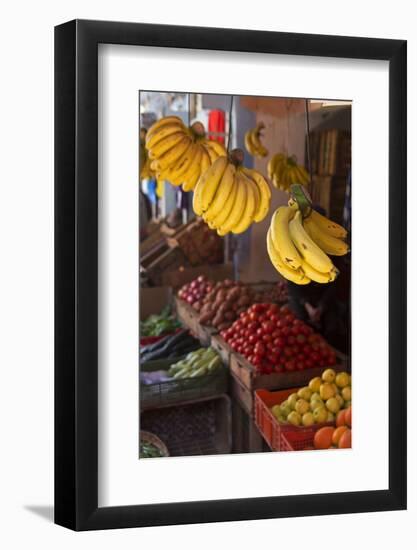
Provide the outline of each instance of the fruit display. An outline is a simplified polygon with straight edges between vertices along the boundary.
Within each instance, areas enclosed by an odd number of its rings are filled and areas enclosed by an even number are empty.
[[[267,248],[269,257],[276,270],[285,278],[299,285],[307,284],[313,281],[319,283],[330,283],[336,279],[338,271],[328,255],[339,256],[346,255],[349,250],[347,243],[343,239],[348,235],[344,228],[310,208],[308,215],[304,218],[296,202],[290,201],[289,206],[282,206],[277,209],[272,217],[270,226],[267,235]]]
[[[210,348],[201,348],[188,354],[185,358],[172,365],[171,366],[168,371],[169,376],[175,379],[194,378],[207,375],[212,374],[222,367],[222,361],[220,357],[213,348],[209,347]]]
[[[314,434],[314,449],[345,448],[351,448],[352,445],[351,440],[352,435],[351,430],[351,405],[349,407],[339,412],[336,423],[336,427],[330,426],[321,428]]]
[[[272,413],[280,423],[287,423],[297,426],[309,426],[316,424],[332,422],[336,422],[336,417],[339,413],[344,415],[346,410],[350,407],[351,399],[351,394],[350,375],[345,372],[336,373],[333,369],[329,368],[322,373],[321,377],[316,377],[310,380],[308,386],[299,389],[290,394],[286,400],[279,404],[273,406],[271,410]],[[344,400],[343,395],[350,398]]]
[[[177,357],[194,350],[199,347],[199,341],[192,337],[187,330],[180,330],[171,336],[167,336],[155,343],[140,348],[140,360],[144,362],[147,361],[152,361],[163,358],[168,358]]]
[[[263,145],[260,140],[261,135],[261,131],[265,128],[264,122],[259,122],[256,127],[246,132],[244,137],[245,147],[250,154],[255,157],[264,157],[268,155],[268,151]]]
[[[227,329],[221,331],[221,336],[228,342],[232,349],[247,358],[258,374],[270,374],[274,372],[280,373],[319,367],[328,367],[336,364],[336,355],[334,351],[327,343],[322,336],[314,332],[312,328],[300,320],[296,318],[287,306],[280,307],[276,304],[260,303],[253,305],[240,313],[239,318]]]
[[[277,153],[270,158],[267,168],[269,178],[270,178],[274,187],[283,191],[289,191],[290,186],[294,184],[308,185],[310,180],[309,174],[303,166],[297,164],[297,160],[295,156],[288,156],[282,153]]]
[[[245,168],[242,164],[243,158],[243,151],[235,148],[228,157],[219,157],[202,176],[198,181],[193,198],[193,208],[196,215],[201,216],[211,229],[216,229],[218,234],[223,236],[231,232],[237,234],[245,232],[253,222],[260,222],[265,218],[269,210],[271,195],[269,184],[263,176],[257,170]]]
[[[226,150],[219,142],[206,139],[204,126],[200,122],[196,122],[188,128],[178,116],[167,116],[154,123],[148,130],[146,134],[145,146],[151,160],[150,167],[156,174],[157,178],[165,179],[175,186],[182,186],[183,191],[189,191],[193,190],[198,180],[217,158],[226,155]]]
[[[140,332],[141,336],[159,336],[163,334],[167,334],[171,333],[175,331],[180,327],[180,323],[172,315],[169,307],[167,307],[162,310],[160,314],[155,314],[151,315],[144,321],[140,321]]]
[[[199,317],[199,321],[202,325],[211,326],[219,330],[224,330],[229,328],[239,315],[246,311],[249,305],[265,301],[278,302],[281,297],[279,285],[266,286],[263,288],[256,288],[252,285],[237,282],[227,279],[223,281],[215,283],[203,299],[193,303],[193,307],[200,313]]]

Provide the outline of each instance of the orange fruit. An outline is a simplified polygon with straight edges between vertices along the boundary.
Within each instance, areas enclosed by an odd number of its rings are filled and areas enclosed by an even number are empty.
[[[348,429],[344,431],[344,432],[341,436],[338,445],[339,448],[351,448],[351,429]]]
[[[351,427],[352,423],[351,414],[352,414],[351,407],[350,405],[345,411],[345,424],[350,427]]]
[[[349,428],[346,426],[338,426],[334,431],[332,437],[332,441],[333,445],[338,445],[342,435]]]
[[[333,433],[335,429],[331,426],[327,426],[320,429],[315,433],[314,438],[314,447],[317,449],[327,449],[331,446]]]
[[[341,410],[337,415],[336,422],[336,426],[338,427],[346,425],[345,418],[345,416],[346,410]]]

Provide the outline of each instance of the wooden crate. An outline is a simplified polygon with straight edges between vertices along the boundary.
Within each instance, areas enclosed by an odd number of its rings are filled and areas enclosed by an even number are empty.
[[[307,385],[311,379],[322,374],[326,367],[319,367],[298,371],[279,373],[266,374],[257,376],[254,368],[248,360],[240,354],[233,352],[230,359],[230,369],[233,376],[252,392],[259,388],[273,390],[285,389],[295,387],[301,387]],[[346,366],[343,362],[331,367],[337,372],[345,370]]]
[[[196,338],[198,338],[203,345],[210,345],[213,333],[215,332],[215,328],[201,325],[198,320],[199,314],[193,307],[186,302],[176,297],[175,300],[175,306],[177,313],[177,315],[182,324],[188,328]]]
[[[230,361],[231,354],[233,351],[227,342],[218,334],[213,333],[211,337],[211,347],[213,347],[221,357],[224,364],[229,365]]]
[[[178,268],[179,266],[184,265],[185,261],[184,257],[179,247],[171,249],[169,248],[160,255],[150,264],[146,268],[146,276],[154,285],[171,286],[166,281],[166,277],[169,272]]]

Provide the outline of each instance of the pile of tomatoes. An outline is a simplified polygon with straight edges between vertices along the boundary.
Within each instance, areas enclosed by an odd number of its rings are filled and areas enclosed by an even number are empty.
[[[309,369],[315,367],[329,367],[336,364],[336,356],[334,351],[327,343],[321,335],[314,332],[312,328],[301,320],[297,319],[288,307],[262,303],[253,305],[240,314],[239,318],[226,330],[221,331],[221,335],[236,352],[242,354],[255,368],[258,374],[270,374],[274,372],[278,373]]]

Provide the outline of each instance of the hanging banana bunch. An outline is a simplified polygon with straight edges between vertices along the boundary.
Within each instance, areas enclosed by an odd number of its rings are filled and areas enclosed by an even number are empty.
[[[264,122],[259,122],[255,128],[246,132],[244,137],[245,147],[250,154],[255,157],[264,157],[268,155],[268,151],[260,141],[261,132],[265,127]]]
[[[277,153],[269,160],[267,168],[269,177],[276,188],[288,192],[291,185],[296,184],[308,185],[310,180],[309,175],[305,168],[302,166],[297,164],[297,160],[295,156],[288,157],[288,156],[282,153]]]
[[[179,117],[173,116],[167,116],[154,123],[148,131],[146,137],[145,145],[151,160],[150,168],[155,171],[158,179],[166,179],[175,186],[182,186],[183,191],[189,191],[193,190],[199,178],[211,165],[218,157],[226,155],[226,150],[219,142],[206,139],[204,126],[199,122],[195,122],[191,127],[187,127]]]
[[[244,152],[240,149],[234,149],[228,157],[219,157],[202,176],[197,183],[193,198],[193,208],[196,215],[202,216],[211,229],[216,229],[218,234],[223,236],[230,232],[237,234],[246,231],[253,222],[259,222],[263,220],[269,211],[271,193],[269,185],[265,178],[256,170],[246,168],[242,165]]]
[[[147,179],[155,178],[155,174],[152,170],[150,166],[151,162],[147,151],[145,145],[147,130],[144,128],[140,128],[140,143],[139,156],[140,176],[140,180]]]
[[[314,281],[320,283],[330,283],[336,279],[338,271],[329,257],[346,255],[349,250],[348,246],[344,240],[348,234],[344,228],[311,208],[306,209],[307,216],[303,217],[302,210],[296,200],[290,199],[288,206],[281,206],[274,212],[267,235],[267,248],[270,259],[276,270],[285,278],[297,284],[303,285]]]

